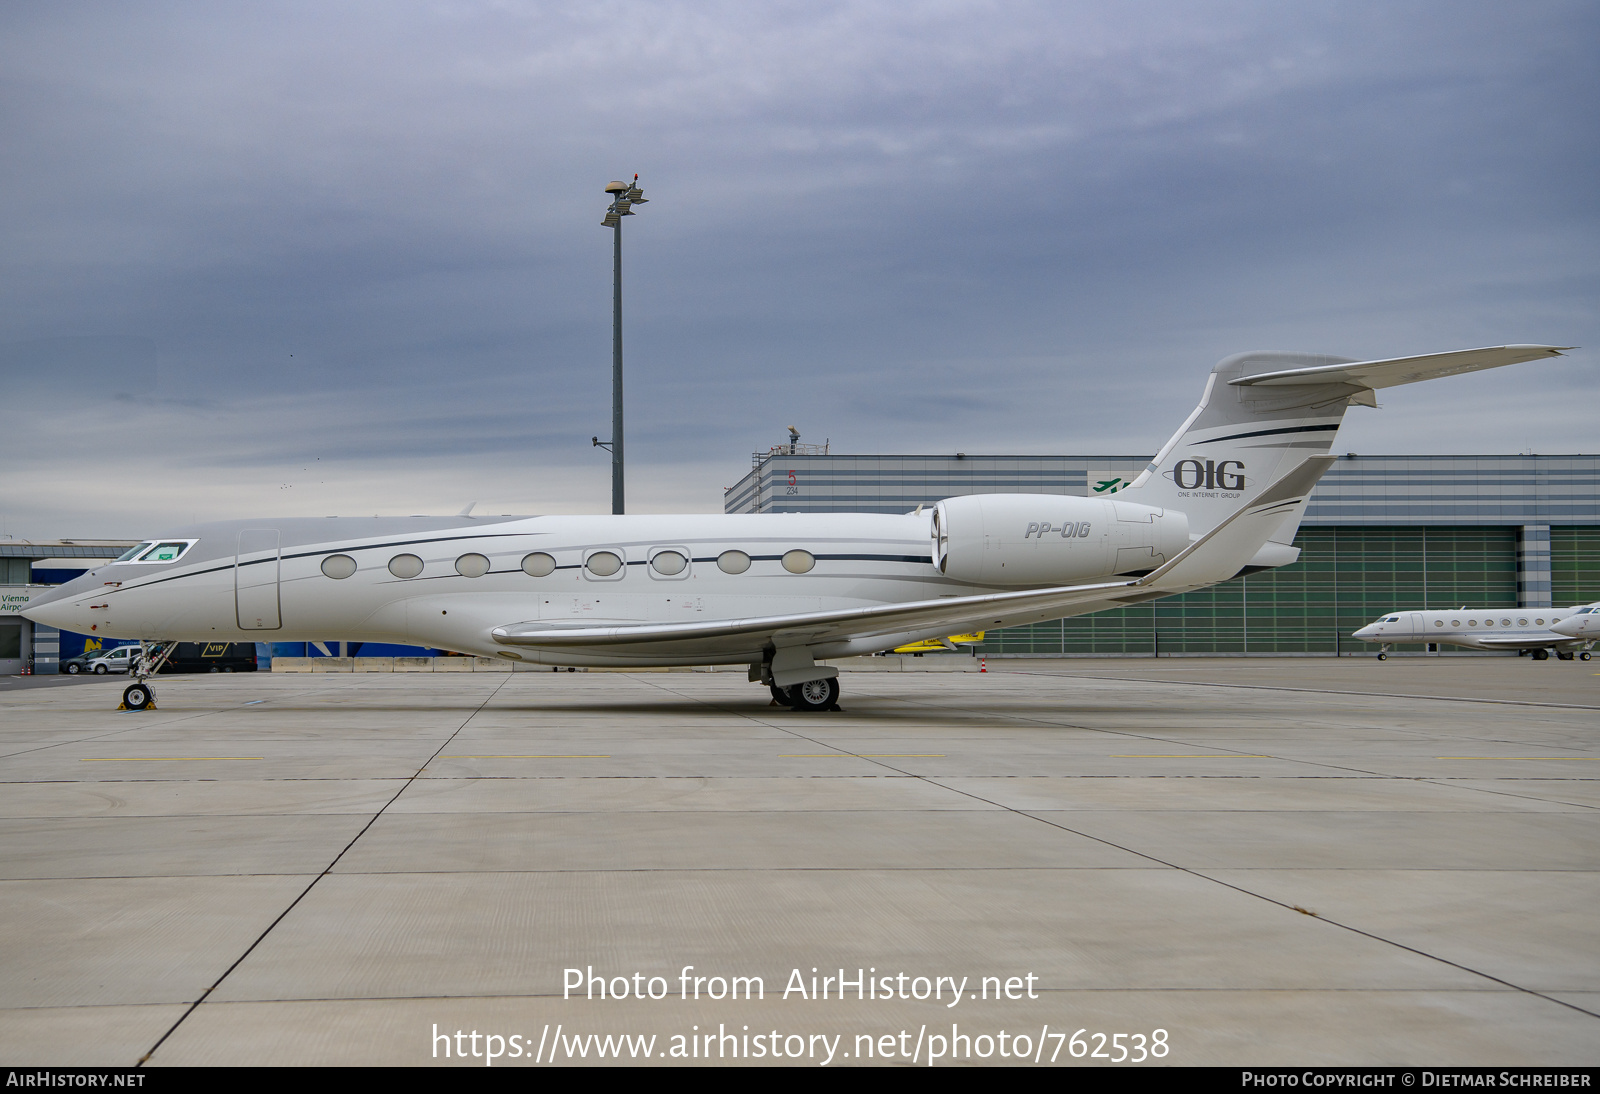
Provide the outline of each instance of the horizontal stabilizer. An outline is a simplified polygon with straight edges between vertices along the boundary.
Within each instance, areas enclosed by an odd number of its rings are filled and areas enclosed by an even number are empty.
[[[1385,360],[1342,363],[1284,370],[1239,377],[1228,382],[1235,386],[1283,386],[1340,383],[1371,389],[1384,388],[1562,355],[1564,350],[1574,348],[1533,345],[1509,345]]]

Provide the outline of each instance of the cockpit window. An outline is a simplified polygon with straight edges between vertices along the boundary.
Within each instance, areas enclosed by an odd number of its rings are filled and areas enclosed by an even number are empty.
[[[1393,623],[1399,621],[1399,616],[1391,616],[1383,619],[1382,622],[1387,623]]]
[[[141,563],[167,563],[175,561],[183,555],[195,541],[190,539],[183,541],[169,541],[159,542],[139,556],[132,560]]]
[[[153,541],[145,541],[128,550],[114,561],[121,562],[133,560],[153,545]]]

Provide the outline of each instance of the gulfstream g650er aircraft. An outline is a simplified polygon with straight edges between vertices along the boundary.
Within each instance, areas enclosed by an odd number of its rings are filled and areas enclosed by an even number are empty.
[[[1243,571],[1291,564],[1299,551],[1290,545],[1312,488],[1334,459],[1327,454],[1348,405],[1374,406],[1378,388],[1560,355],[1561,347],[1515,345],[1379,361],[1271,353],[1236,354],[1214,366],[1199,405],[1135,482],[1112,498],[1033,495],[962,495],[907,515],[821,514],[268,519],[200,525],[154,539],[32,603],[27,616],[57,628],[146,642],[145,673],[161,656],[155,642],[341,639],[417,644],[538,664],[573,666],[749,665],[749,676],[798,709],[827,709],[837,704],[837,671],[818,660],[872,652],[953,633],[1020,625],[1135,604],[1225,581]],[[124,693],[129,707],[149,705],[143,678]]]

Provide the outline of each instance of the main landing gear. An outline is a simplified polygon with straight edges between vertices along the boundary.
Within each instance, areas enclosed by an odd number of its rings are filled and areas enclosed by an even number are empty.
[[[772,683],[769,687],[774,700],[781,705],[789,706],[796,711],[805,712],[838,711],[840,688],[836,679],[825,679],[804,682],[784,688]]]
[[[804,647],[782,647],[771,652],[769,659],[750,665],[748,679],[768,686],[775,705],[789,706],[797,712],[839,711],[838,700],[840,692],[836,669],[816,664],[811,651]],[[793,680],[797,677],[818,676],[787,685],[776,684],[777,675]]]

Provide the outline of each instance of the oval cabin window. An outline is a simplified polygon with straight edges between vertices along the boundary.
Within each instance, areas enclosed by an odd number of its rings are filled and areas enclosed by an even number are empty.
[[[728,550],[723,552],[718,556],[717,563],[719,569],[728,574],[737,574],[745,572],[749,569],[751,562],[750,556],[745,552],[738,550]]]
[[[547,576],[555,570],[556,562],[552,555],[541,552],[536,552],[525,555],[521,562],[521,569],[530,576],[537,577]]]
[[[349,555],[337,554],[325,558],[321,564],[321,570],[327,577],[338,580],[346,579],[354,574],[357,568],[357,562]]]
[[[815,558],[810,552],[800,549],[795,549],[785,553],[782,558],[782,565],[789,573],[802,574],[810,571],[815,566]]]
[[[476,553],[467,553],[459,557],[454,564],[458,573],[465,577],[476,578],[486,575],[490,568],[490,561],[486,556]]]
[[[622,559],[613,552],[605,551],[600,551],[590,555],[585,564],[586,568],[593,574],[600,577],[608,577],[617,574],[622,567]]]
[[[657,553],[651,559],[650,565],[657,573],[667,576],[673,576],[681,573],[685,570],[688,560],[681,552],[670,550],[666,550]]]
[[[406,553],[395,556],[389,561],[388,568],[391,573],[398,578],[407,579],[417,577],[423,570],[424,564],[421,558],[413,554]]]

